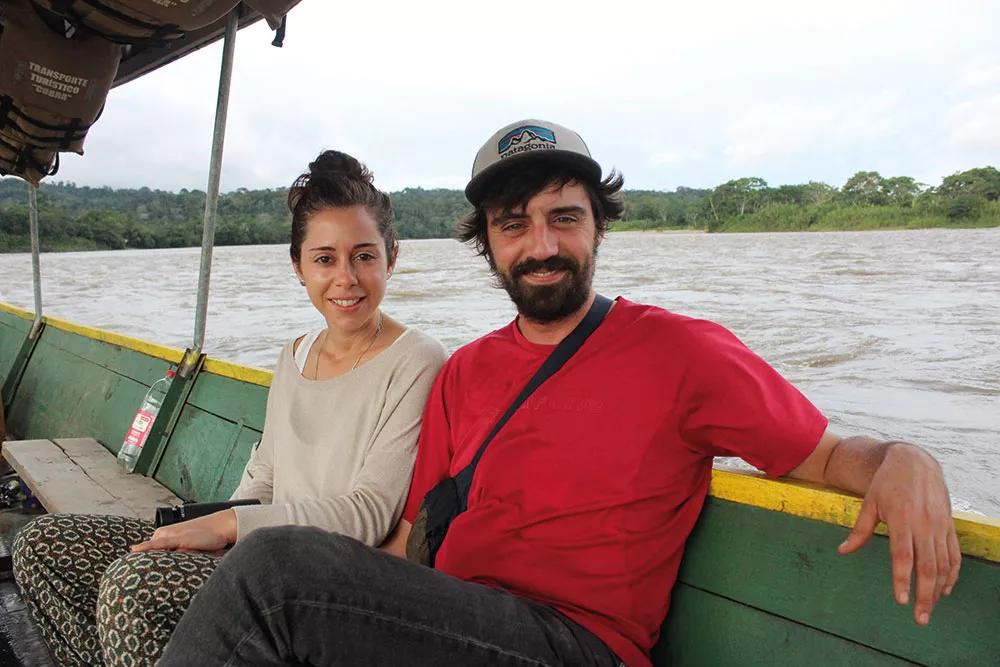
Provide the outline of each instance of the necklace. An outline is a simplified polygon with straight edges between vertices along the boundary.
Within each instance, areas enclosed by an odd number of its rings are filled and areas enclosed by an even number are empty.
[[[381,311],[379,311],[379,317],[374,334],[366,347],[356,360],[352,367],[352,371],[356,369],[364,355],[371,349],[375,341],[380,335],[382,332],[382,324],[383,324]]]
[[[377,322],[375,331],[369,341],[367,345],[355,361],[351,368],[352,371],[356,369],[365,355],[370,351],[376,340],[381,335],[383,328],[383,317],[381,311],[379,311],[379,317]],[[318,374],[320,358],[327,335],[328,329],[325,329],[322,334],[323,339],[316,353],[314,365],[314,374],[313,379],[318,380]]]

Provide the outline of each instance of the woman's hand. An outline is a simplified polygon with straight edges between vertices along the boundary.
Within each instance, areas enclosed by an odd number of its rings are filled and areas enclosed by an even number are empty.
[[[142,552],[154,550],[165,550],[187,552],[203,552],[219,554],[230,544],[235,543],[237,534],[237,520],[234,510],[228,509],[206,516],[156,529],[150,539],[131,547],[132,552]]]

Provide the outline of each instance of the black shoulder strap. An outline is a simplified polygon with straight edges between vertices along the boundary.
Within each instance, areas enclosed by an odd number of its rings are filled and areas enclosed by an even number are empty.
[[[456,475],[455,479],[461,504],[460,511],[465,511],[468,497],[475,470],[488,445],[500,430],[526,399],[543,383],[554,374],[572,357],[604,319],[613,304],[612,300],[598,294],[584,318],[574,329],[550,354],[487,435],[471,462]]]

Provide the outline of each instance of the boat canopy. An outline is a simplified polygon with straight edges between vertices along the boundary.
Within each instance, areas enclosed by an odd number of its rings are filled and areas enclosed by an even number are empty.
[[[155,3],[148,0],[5,0],[0,11],[0,174],[16,175],[35,185],[58,170],[58,152],[82,152],[87,131],[100,118],[109,88],[125,84],[224,37],[231,16],[238,29],[264,19],[278,32],[273,43],[280,47],[284,34],[284,15],[299,0],[208,0],[198,3]]]
[[[285,33],[285,16],[300,0],[204,0],[198,3],[155,3],[148,0],[5,0],[0,10],[0,175],[14,174],[29,182],[29,227],[31,238],[34,297],[34,322],[28,339],[35,340],[43,327],[37,210],[37,186],[43,178],[57,173],[59,152],[82,152],[87,130],[100,119],[109,89],[129,82],[217,41],[224,41],[204,215],[202,249],[194,336],[177,373],[183,377],[201,355],[204,339],[215,224],[236,32],[264,18],[276,33],[272,45],[281,46]]]

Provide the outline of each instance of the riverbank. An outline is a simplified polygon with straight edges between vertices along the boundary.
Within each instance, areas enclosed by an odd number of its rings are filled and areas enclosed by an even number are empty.
[[[781,226],[740,223],[727,224],[715,230],[670,226],[647,220],[621,221],[615,223],[608,229],[609,233],[642,232],[683,235],[701,234],[802,232],[871,231],[892,231],[939,228],[946,229],[979,229],[1000,227],[1000,220],[989,218],[954,222],[944,219],[851,220],[839,222],[827,222],[808,226],[788,225]],[[104,245],[91,239],[62,238],[52,242],[42,242],[41,251],[48,253],[149,249],[157,248],[121,248]],[[0,254],[30,253],[30,240],[28,236],[7,236],[0,239]],[[273,241],[258,243],[216,243],[217,246],[235,246],[274,245]],[[199,247],[194,244],[174,247],[184,248]]]
[[[928,187],[906,177],[883,178],[873,172],[859,172],[839,188],[817,182],[770,187],[759,178],[736,179],[710,190],[680,187],[673,191],[624,190],[624,220],[611,226],[614,231],[670,231],[749,232],[882,230],[929,228],[976,228],[1000,226],[1000,170],[985,166],[945,177],[940,186]],[[67,183],[45,183],[39,191],[39,232],[42,251],[67,251],[198,247],[201,242],[205,193],[197,190],[169,192],[140,189],[86,188]],[[286,188],[255,190],[238,189],[220,196],[215,242],[217,246],[288,244],[289,232]],[[401,239],[450,238],[455,222],[472,211],[461,190],[408,188],[389,194],[394,205],[396,229]],[[0,252],[26,252],[30,249],[26,185],[16,179],[0,179]]]
[[[915,212],[886,211],[882,208],[871,208],[835,209],[824,212],[804,211],[798,207],[778,212],[768,209],[740,218],[725,221],[708,228],[678,226],[655,220],[624,220],[612,224],[610,232],[632,231],[738,233],[772,232],[833,231],[881,231],[939,228],[950,229],[975,229],[1000,227],[1000,207],[993,203],[985,215],[969,218],[952,219],[942,215],[931,215]]]
[[[655,232],[661,234],[757,233],[805,232],[870,231],[900,231],[922,229],[979,229],[1000,227],[1000,222],[989,220],[978,220],[974,221],[964,221],[960,223],[930,224],[907,222],[892,222],[876,225],[870,224],[818,225],[800,228],[786,227],[779,228],[756,226],[728,225],[721,229],[711,231],[703,229],[671,227],[653,224],[648,221],[624,221],[611,227],[609,233]]]

